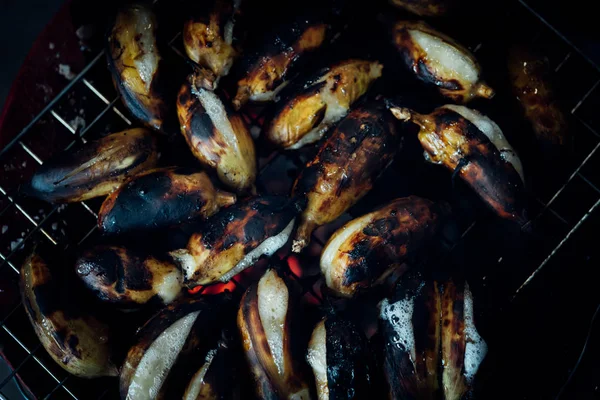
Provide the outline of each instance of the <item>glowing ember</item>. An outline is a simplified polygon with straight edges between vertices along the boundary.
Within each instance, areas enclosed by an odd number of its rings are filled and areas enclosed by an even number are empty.
[[[302,269],[300,265],[300,263],[298,259],[295,255],[291,255],[287,258],[287,262],[290,269],[292,273],[298,277],[302,277]]]

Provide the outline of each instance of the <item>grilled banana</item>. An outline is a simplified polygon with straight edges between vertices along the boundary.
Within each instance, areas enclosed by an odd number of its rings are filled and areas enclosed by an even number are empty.
[[[149,256],[145,256],[119,246],[98,246],[84,252],[78,259],[75,266],[76,273],[88,288],[93,291],[100,300],[110,302],[125,307],[134,307],[149,303],[168,304],[181,295],[183,279],[181,272],[172,263]]]
[[[149,127],[161,131],[170,108],[165,95],[166,76],[163,76],[163,61],[158,49],[156,38],[157,21],[154,13],[148,6],[141,4],[132,4],[124,7],[118,14],[108,36],[107,47],[108,66],[112,74],[114,85],[121,96],[124,104],[133,116]]]
[[[451,0],[390,0],[390,3],[397,7],[405,9],[414,14],[425,17],[434,17],[441,16],[447,13],[451,2]]]
[[[206,218],[217,212],[220,207],[233,204],[237,200],[235,195],[215,189],[206,173],[180,168],[165,168],[149,171],[133,178],[107,197],[103,203],[98,215],[98,225],[102,232],[116,234],[168,227],[179,224],[197,217]]]
[[[405,108],[391,108],[392,113],[400,120],[415,122],[421,128],[418,137],[421,144],[425,151],[425,159],[433,163],[443,165],[448,169],[459,175],[482,199],[485,203],[501,217],[521,223],[525,223],[523,170],[520,160],[497,125],[490,119],[476,111],[463,106],[447,105],[438,108],[428,115],[422,115]]]
[[[263,276],[258,283],[250,286],[242,298],[237,317],[237,325],[242,338],[245,355],[254,377],[258,397],[262,399],[309,399],[309,389],[299,374],[293,359],[291,350],[292,342],[290,326],[291,316],[290,310],[291,302],[288,288],[282,278],[273,270],[269,270]]]
[[[243,76],[238,82],[237,92],[233,100],[233,107],[238,110],[249,101],[262,102],[274,100],[277,93],[287,84],[286,80],[290,69],[295,62],[306,53],[318,49],[325,41],[329,27],[326,23],[305,18],[298,18],[292,23],[284,24],[275,29],[274,33],[261,44],[261,48],[252,52],[243,60],[244,70]]]
[[[289,100],[278,110],[266,131],[267,138],[277,146],[287,149],[296,149],[319,140],[327,130],[345,116],[353,103],[366,92],[372,82],[381,76],[381,72],[383,67],[380,63],[361,60],[347,60],[324,70],[318,78],[310,81],[303,88],[300,93]]]
[[[371,189],[375,180],[392,161],[399,147],[399,138],[393,121],[387,117],[383,105],[377,102],[362,106],[350,112],[327,138],[312,161],[307,164],[298,177],[292,190],[294,196],[306,197],[308,202],[301,219],[293,244],[293,252],[300,252],[310,241],[310,236],[316,227],[333,221],[345,212]]]
[[[393,42],[401,54],[405,64],[415,75],[419,79],[425,83],[437,87],[441,94],[455,101],[465,103],[476,97],[491,98],[495,91],[480,80],[480,68],[475,58],[468,50],[445,35],[435,30],[423,22],[400,21],[393,27]]]
[[[445,400],[460,400],[472,390],[475,376],[487,352],[487,345],[478,332],[474,324],[473,299],[467,284],[457,285],[450,281],[442,285],[412,277],[401,281],[392,300],[383,300],[380,304],[380,331],[384,339],[384,374],[388,385],[389,399],[404,399],[408,398],[429,399],[439,399],[441,390]],[[439,376],[441,370],[441,388]]]
[[[271,196],[261,196],[252,198],[222,210],[207,220],[200,232],[196,233],[190,238],[187,248],[174,251],[170,253],[184,273],[186,285],[190,287],[218,282],[226,282],[246,268],[252,265],[263,255],[271,256],[287,242],[293,228],[298,209],[297,203],[285,197]]]
[[[472,389],[474,378],[487,352],[487,345],[476,329],[474,322],[473,298],[467,283],[458,285],[450,281],[444,284],[443,292],[441,300],[441,353],[443,369],[442,376],[442,383],[444,390],[444,396],[446,400],[460,400]]]
[[[200,9],[193,13],[191,18],[185,22],[183,30],[183,40],[185,51],[189,58],[200,66],[198,80],[204,88],[211,90],[215,89],[220,78],[228,74],[235,58],[238,54],[233,45],[235,16],[239,13],[240,0],[212,0],[212,3],[202,2]]]
[[[25,193],[52,203],[73,202],[81,201],[109,194],[120,186],[130,177],[140,172],[155,166],[158,160],[156,141],[152,133],[146,129],[136,128],[109,135],[98,140],[87,143],[77,150],[61,153],[43,164],[32,177],[31,182],[24,190]]]
[[[397,286],[396,292],[391,300],[386,299],[381,302],[379,306],[380,313],[379,318],[380,333],[383,338],[383,370],[388,392],[388,398],[392,400],[411,399],[427,399],[431,400],[439,398],[440,385],[438,371],[441,365],[440,349],[441,343],[441,327],[440,323],[441,307],[441,296],[437,282],[425,282],[419,279],[403,279],[402,283]]]
[[[392,272],[400,268],[409,256],[419,251],[436,232],[440,225],[439,207],[430,201],[414,196],[397,199],[377,210],[349,222],[335,232],[330,238],[322,252],[320,264],[327,286],[340,295],[349,297],[382,281]]]
[[[221,322],[233,317],[234,310],[227,296],[221,295],[211,299],[204,298],[175,303],[156,314],[139,329],[135,343],[130,349],[120,373],[120,393],[122,399],[165,399],[182,398],[192,381],[200,385],[200,391],[207,389],[206,382],[196,380],[198,372],[204,368],[204,377],[221,348],[219,344],[223,327]],[[231,384],[226,390],[230,390],[235,385]],[[225,393],[215,393],[215,397]]]
[[[56,268],[51,268],[39,254],[34,253],[27,258],[20,271],[20,281],[23,304],[26,312],[41,343],[57,364],[70,373],[80,377],[91,378],[103,376],[116,376],[118,372],[116,367],[111,360],[111,337],[109,327],[91,315],[81,313],[74,306],[78,303],[64,297],[74,290],[63,285],[56,275]]]
[[[215,170],[220,180],[229,188],[242,193],[255,191],[254,186],[257,173],[257,162],[254,144],[242,116],[233,111],[213,92],[196,86],[196,75],[191,75],[186,83],[182,87],[177,98],[177,109],[181,131],[194,155],[198,159],[206,166]]]
[[[371,366],[369,362],[370,356],[367,344],[367,340],[354,324],[336,316],[331,316],[318,323],[313,332],[308,347],[307,360],[313,370],[317,387],[318,400],[339,399],[365,399],[372,396],[371,387]]]
[[[514,47],[509,54],[509,69],[513,91],[519,101],[525,115],[532,127],[536,137],[541,146],[549,151],[551,156],[559,154],[561,150],[568,142],[568,128],[566,119],[555,97],[549,78],[549,69],[547,61],[525,48]]]

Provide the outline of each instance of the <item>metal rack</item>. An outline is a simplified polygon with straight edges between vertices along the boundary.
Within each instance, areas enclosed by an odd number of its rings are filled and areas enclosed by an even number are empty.
[[[537,265],[532,265],[529,276],[515,292],[517,297],[600,206],[600,184],[589,173],[589,165],[600,162],[600,124],[595,126],[588,109],[592,105],[598,105],[600,70],[593,64],[574,46],[523,1],[519,0],[522,8],[538,21],[540,27],[568,49],[553,65],[556,75],[572,63],[585,64],[590,73],[584,89],[571,105],[570,114],[579,124],[578,135],[587,137],[588,151],[554,194],[546,200],[538,199],[539,207],[533,220],[551,218],[565,233],[543,255]],[[38,153],[31,144],[41,132],[37,129],[42,124],[57,124],[64,132],[65,149],[81,140],[86,140],[95,129],[108,119],[117,118],[124,127],[133,124],[121,110],[120,99],[110,84],[102,87],[91,77],[100,67],[103,72],[104,52],[100,52],[47,106],[0,151],[0,161],[10,165],[30,163],[40,165],[47,159]],[[20,265],[25,255],[23,249],[36,240],[48,241],[59,250],[72,246],[79,246],[95,234],[98,204],[93,201],[63,206],[42,206],[33,201],[16,197],[16,186],[8,187],[0,180],[0,279],[16,281]],[[105,385],[103,380],[89,381],[71,376],[56,365],[45,352],[29,326],[21,302],[17,302],[0,313],[0,343],[4,343],[5,349],[12,347],[12,373],[0,383],[0,394],[5,385],[18,375],[31,387],[36,386],[33,395],[42,398],[106,398],[111,396],[113,383]],[[61,104],[74,92],[92,98],[101,105],[84,129],[78,129],[67,122],[69,118],[62,114]],[[556,205],[569,194],[569,190],[575,183],[583,185],[590,191],[588,200],[577,213],[567,216]],[[473,222],[461,234],[458,242],[452,244],[452,250],[473,232],[477,222]],[[305,282],[288,269],[287,274],[301,283],[306,291],[312,290],[312,283]],[[268,159],[266,166],[287,155],[276,154]],[[179,34],[169,44],[175,53],[182,54],[173,44]],[[76,230],[66,230],[73,225],[79,226]],[[479,44],[473,48],[477,51],[483,46]],[[235,280],[236,287],[241,288],[241,284]]]

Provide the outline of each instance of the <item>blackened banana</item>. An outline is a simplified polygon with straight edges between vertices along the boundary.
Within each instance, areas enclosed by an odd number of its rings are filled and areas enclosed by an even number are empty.
[[[163,72],[164,62],[159,52],[156,39],[157,22],[154,13],[148,6],[141,4],[133,4],[123,7],[117,15],[108,37],[107,46],[108,65],[116,88],[122,97],[123,103],[134,116],[147,126],[160,131],[170,109],[165,88],[167,78]]]
[[[293,23],[281,24],[261,45],[262,47],[249,53],[243,61],[244,69],[243,77],[238,81],[237,92],[233,100],[233,107],[238,110],[249,101],[261,102],[274,100],[277,93],[285,86],[289,71],[293,64],[306,53],[318,49],[325,41],[329,29],[329,25],[319,20],[298,17]]]
[[[369,191],[377,178],[393,160],[399,148],[399,138],[393,121],[387,117],[383,105],[379,102],[373,102],[351,111],[325,140],[314,159],[307,164],[298,177],[292,190],[293,195],[304,197],[309,201],[303,212],[293,244],[293,252],[299,252],[309,244],[311,234],[317,227],[333,221],[345,212]]]
[[[439,207],[432,202],[415,196],[397,199],[377,210],[349,222],[335,232],[330,238],[322,252],[320,264],[327,286],[341,296],[353,296],[357,291],[367,289],[383,280],[392,272],[399,269],[407,258],[422,249],[440,227],[440,218]]]
[[[134,346],[130,348],[120,373],[120,393],[122,399],[165,399],[182,398],[191,381],[202,367],[210,368],[210,364],[220,349],[221,332],[228,319],[233,318],[234,311],[228,295],[219,295],[174,303],[156,314],[139,329]],[[232,390],[234,383],[225,389]]]
[[[549,77],[549,69],[547,61],[529,49],[516,47],[510,50],[508,63],[513,91],[520,104],[525,116],[531,125],[535,135],[541,146],[549,151],[549,156],[558,155],[569,142],[567,121],[565,115],[561,109],[553,90]]]
[[[474,323],[473,298],[467,284],[456,284],[451,281],[442,284],[411,277],[401,281],[397,286],[395,294],[391,300],[385,299],[380,304],[380,331],[384,341],[383,364],[390,399],[436,399],[442,397],[447,400],[460,400],[472,393],[475,376],[487,352],[487,344],[479,334]]]
[[[220,78],[228,74],[236,56],[237,52],[233,44],[234,38],[234,28],[235,18],[239,11],[240,0],[213,0],[209,3],[205,2],[198,4],[198,9],[193,11],[191,18],[185,22],[183,30],[183,40],[185,51],[189,58],[199,65],[198,80],[202,87],[211,90],[215,89]]]
[[[84,252],[76,261],[75,270],[79,277],[89,289],[93,291],[100,300],[109,302],[127,308],[134,308],[147,303],[169,304],[181,295],[183,286],[183,276],[173,263],[155,258],[149,255],[143,255],[120,246],[98,246]]]
[[[381,76],[383,66],[376,61],[354,60],[346,60],[324,70],[320,76],[304,85],[300,93],[284,103],[274,117],[267,129],[266,134],[269,140],[278,146],[287,149],[295,149],[319,140],[327,130],[345,116],[354,102],[366,92],[373,81]]]
[[[405,9],[414,14],[425,17],[432,17],[441,16],[447,13],[453,0],[390,0],[390,3],[398,7]]]
[[[241,301],[237,317],[237,325],[242,338],[245,355],[255,380],[257,394],[259,398],[273,400],[278,399],[301,400],[310,398],[308,386],[299,373],[292,356],[292,332],[290,328],[291,314],[290,310],[291,302],[289,291],[283,279],[273,270],[268,270],[259,281],[248,288]]]
[[[441,309],[441,295],[437,283],[405,278],[397,287],[396,292],[391,300],[385,299],[379,305],[380,314],[379,321],[380,332],[383,339],[383,370],[388,392],[388,398],[392,400],[411,399],[438,399],[440,390],[438,370],[441,364],[440,350],[441,342],[441,327],[440,323]]]
[[[253,192],[257,171],[257,162],[253,140],[241,115],[232,110],[213,92],[197,86],[197,76],[191,75],[186,83],[182,86],[177,99],[177,109],[181,131],[195,157],[206,166],[215,170],[220,180],[229,188],[242,193]]]
[[[275,196],[262,196],[252,198],[221,210],[204,223],[200,232],[196,233],[190,238],[187,248],[174,251],[170,253],[173,258],[179,265],[184,273],[186,285],[190,287],[218,282],[226,282],[244,269],[252,265],[263,255],[271,256],[287,242],[293,228],[298,209],[297,203],[285,197]]]
[[[33,253],[26,260],[20,270],[20,281],[22,298],[25,310],[41,343],[52,358],[64,369],[70,373],[79,377],[90,378],[105,376],[114,376],[118,374],[117,368],[111,360],[111,335],[109,327],[90,314],[83,314],[76,308],[77,302],[65,297],[72,289],[63,284],[57,275],[57,266],[50,267],[44,259],[39,254]]]
[[[424,22],[400,21],[393,27],[393,42],[401,54],[405,64],[415,75],[419,79],[425,83],[437,87],[441,94],[455,101],[465,103],[476,97],[491,98],[494,94],[494,90],[480,80],[480,68],[474,56],[465,48],[447,36],[435,30]]]
[[[481,197],[483,201],[501,217],[522,223],[526,222],[524,203],[524,189],[522,165],[519,158],[504,136],[500,128],[493,121],[476,111],[463,106],[447,105],[438,108],[428,115],[422,115],[405,108],[391,108],[392,113],[399,119],[413,122],[421,127],[418,138],[425,151],[425,158],[432,163],[444,165],[448,169],[456,173]]]
[[[130,177],[155,166],[158,160],[156,140],[151,132],[142,128],[136,128],[109,135],[98,140],[87,143],[75,151],[66,151],[57,155],[43,164],[32,177],[30,185],[24,189],[26,193],[41,199],[55,203],[83,201],[92,198],[107,195],[119,187]]]
[[[473,298],[467,283],[459,284],[449,281],[444,284],[441,302],[441,350],[443,370],[442,375],[442,383],[445,400],[459,400],[472,390],[475,376],[487,352],[487,345],[476,329],[474,322]]]
[[[182,168],[164,168],[150,171],[134,177],[105,199],[98,214],[98,226],[102,232],[114,234],[156,229],[177,225],[195,218],[207,218],[217,212],[220,207],[234,204],[237,196],[216,189],[206,173]]]
[[[367,340],[362,332],[351,322],[336,316],[331,316],[318,323],[313,332],[308,346],[307,359],[313,370],[317,387],[318,400],[341,399],[366,399],[373,395],[371,391],[371,383],[372,366],[369,361],[370,357]]]

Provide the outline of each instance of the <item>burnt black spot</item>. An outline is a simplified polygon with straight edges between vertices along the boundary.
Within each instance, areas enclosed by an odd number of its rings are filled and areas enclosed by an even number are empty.
[[[132,262],[124,269],[124,283],[128,290],[140,291],[151,290],[153,277],[152,271],[149,270],[140,257],[131,257]]]
[[[228,249],[232,246],[241,241],[240,240],[236,235],[234,235],[232,234],[225,237],[223,243],[223,250],[227,250]]]
[[[188,104],[191,98],[191,94],[189,90],[183,90],[179,93],[178,98],[178,100],[179,104],[184,105]]]
[[[215,135],[215,131],[216,127],[213,125],[212,121],[209,116],[206,112],[194,112],[191,119],[189,128],[193,136],[199,139],[208,141],[212,139]]]
[[[394,218],[383,218],[373,222],[368,225],[363,229],[363,233],[368,236],[384,237],[391,236],[392,231],[398,226],[398,221]]]
[[[437,77],[428,67],[426,63],[423,59],[419,59],[417,63],[417,77],[425,83],[432,84],[441,88],[449,90],[461,90],[461,85],[455,80],[442,80]]]
[[[295,188],[294,194],[297,195],[303,196],[312,191],[318,181],[321,174],[321,164],[314,164],[304,169],[298,179]]]
[[[62,305],[59,296],[57,296],[57,287],[53,282],[49,282],[44,284],[34,286],[32,289],[35,300],[36,298],[36,303],[42,315],[50,315],[56,311],[62,310]]]
[[[334,316],[325,319],[326,339],[326,355],[327,377],[330,398],[339,399],[369,398],[370,393],[372,366],[370,357],[368,353],[367,340],[355,325],[348,320]]]
[[[70,351],[75,357],[80,358],[81,358],[81,352],[80,352],[78,347],[79,341],[78,337],[75,335],[70,335],[67,340],[66,344]]]
[[[266,225],[267,221],[258,215],[257,216],[248,220],[244,227],[245,238],[247,242],[257,241],[261,242],[267,238]]]
[[[208,48],[212,48],[213,47],[213,43],[211,41],[207,41],[206,43],[206,47]]]

